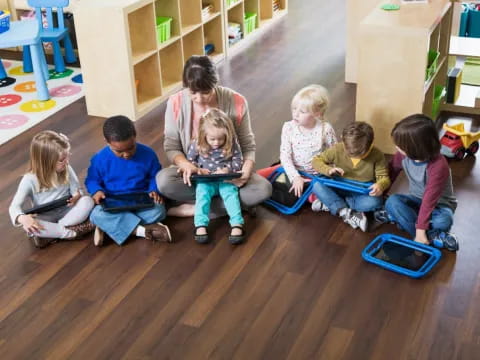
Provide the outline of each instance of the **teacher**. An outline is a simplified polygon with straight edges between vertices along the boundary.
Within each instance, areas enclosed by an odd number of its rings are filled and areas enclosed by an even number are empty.
[[[252,131],[247,101],[243,96],[228,88],[218,85],[218,76],[214,65],[208,56],[192,56],[185,64],[183,72],[183,83],[184,89],[171,96],[168,101],[165,116],[165,129],[164,150],[168,159],[174,166],[162,169],[156,176],[157,188],[166,197],[186,204],[170,209],[169,214],[180,216],[193,216],[194,208],[195,190],[192,186],[190,176],[197,172],[197,168],[185,158],[191,141],[197,137],[200,118],[209,108],[217,108],[226,113],[233,123],[243,157],[242,177],[231,181],[239,188],[240,199],[243,207],[248,209],[262,202],[271,196],[271,184],[264,178],[253,172],[256,146],[254,135]]]

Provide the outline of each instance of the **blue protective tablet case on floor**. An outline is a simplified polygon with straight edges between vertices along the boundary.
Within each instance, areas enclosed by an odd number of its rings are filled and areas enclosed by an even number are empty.
[[[414,278],[420,278],[424,276],[438,263],[442,256],[441,251],[433,247],[429,246],[392,234],[381,234],[374,239],[362,252],[362,256],[364,260],[394,272]],[[406,256],[416,251],[422,253],[422,255],[426,257],[426,261],[421,264],[417,269],[410,269],[398,263],[396,264],[384,259],[381,259],[375,256],[383,249],[386,244],[389,245],[399,246],[397,252]]]

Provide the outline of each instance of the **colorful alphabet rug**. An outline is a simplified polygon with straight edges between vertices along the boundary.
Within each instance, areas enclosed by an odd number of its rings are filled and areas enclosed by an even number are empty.
[[[49,66],[50,77],[47,83],[51,98],[47,101],[38,101],[33,73],[24,73],[23,70],[22,62],[11,60],[1,60],[7,73],[7,78],[0,80],[0,145],[6,142],[42,121],[63,108],[84,96],[82,85],[83,82],[80,68],[67,67],[66,71],[62,73],[55,73],[53,66]]]

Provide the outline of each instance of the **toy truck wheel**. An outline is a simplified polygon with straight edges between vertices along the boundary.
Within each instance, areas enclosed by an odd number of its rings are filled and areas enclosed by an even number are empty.
[[[465,156],[466,152],[465,148],[461,147],[456,150],[454,155],[456,160],[462,160]]]
[[[474,155],[479,149],[479,143],[478,141],[474,141],[469,147],[467,150],[467,151],[469,154]]]

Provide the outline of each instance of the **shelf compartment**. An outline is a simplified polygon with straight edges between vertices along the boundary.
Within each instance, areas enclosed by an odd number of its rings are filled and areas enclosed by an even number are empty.
[[[232,22],[240,24],[240,29],[242,33],[242,38],[234,44],[233,45],[229,45],[230,47],[235,45],[239,43],[243,40],[244,36],[244,8],[243,1],[240,6],[236,6],[232,8],[227,11],[227,22],[226,26],[227,30],[226,36],[228,37],[228,33],[229,23]]]
[[[132,59],[141,59],[150,54],[152,50],[156,50],[156,32],[154,11],[153,4],[149,4],[135,10],[128,14],[128,27],[130,38]]]
[[[180,11],[179,4],[177,0],[156,0],[155,3],[155,16],[158,17],[162,16],[166,17],[170,17],[173,19],[170,25],[171,29],[171,39],[167,43],[175,40],[172,39],[177,39],[181,35],[180,22]],[[164,42],[158,46],[166,44]]]
[[[288,1],[289,0],[280,0],[278,1],[280,6],[278,10],[273,10],[273,16],[274,18],[283,16],[284,15],[287,13]],[[273,7],[273,3],[272,1],[272,5]]]
[[[254,28],[252,32],[259,27],[259,24],[260,20],[258,15],[259,13],[259,4],[258,0],[245,0],[244,3],[244,13],[256,14],[255,20],[255,24]],[[246,23],[246,22],[247,21],[243,22]]]
[[[180,85],[182,81],[183,61],[183,53],[182,49],[181,40],[177,40],[159,51],[160,58],[161,70],[162,89],[164,94],[168,93],[174,88]]]
[[[260,0],[260,9],[258,19],[259,17],[259,26],[261,26],[262,22],[270,20],[273,18],[273,4],[272,0]]]
[[[180,0],[179,3],[180,3],[181,25],[181,31],[183,35],[188,33],[198,26],[202,24],[201,11],[201,0]]]
[[[193,55],[204,55],[204,46],[203,31],[202,27],[201,27],[193,31],[183,37],[183,45],[184,63]]]
[[[227,10],[229,10],[243,3],[243,0],[226,0],[226,4]]]
[[[222,1],[224,0],[202,0],[202,21],[204,24],[212,20],[218,16],[222,13]],[[212,7],[211,11],[207,17],[203,16],[203,7],[207,5],[211,5]]]
[[[140,112],[143,106],[147,106],[151,102],[159,99],[162,95],[160,76],[160,66],[157,53],[154,54],[140,62],[134,66],[134,83],[133,85],[136,91],[137,104]]]
[[[220,57],[223,58],[224,52],[224,41],[222,27],[222,21],[221,17],[218,17],[213,20],[205,24],[203,28],[204,32],[204,44],[206,45],[210,43],[214,45],[215,49],[213,53],[209,54],[210,57],[215,60]]]

